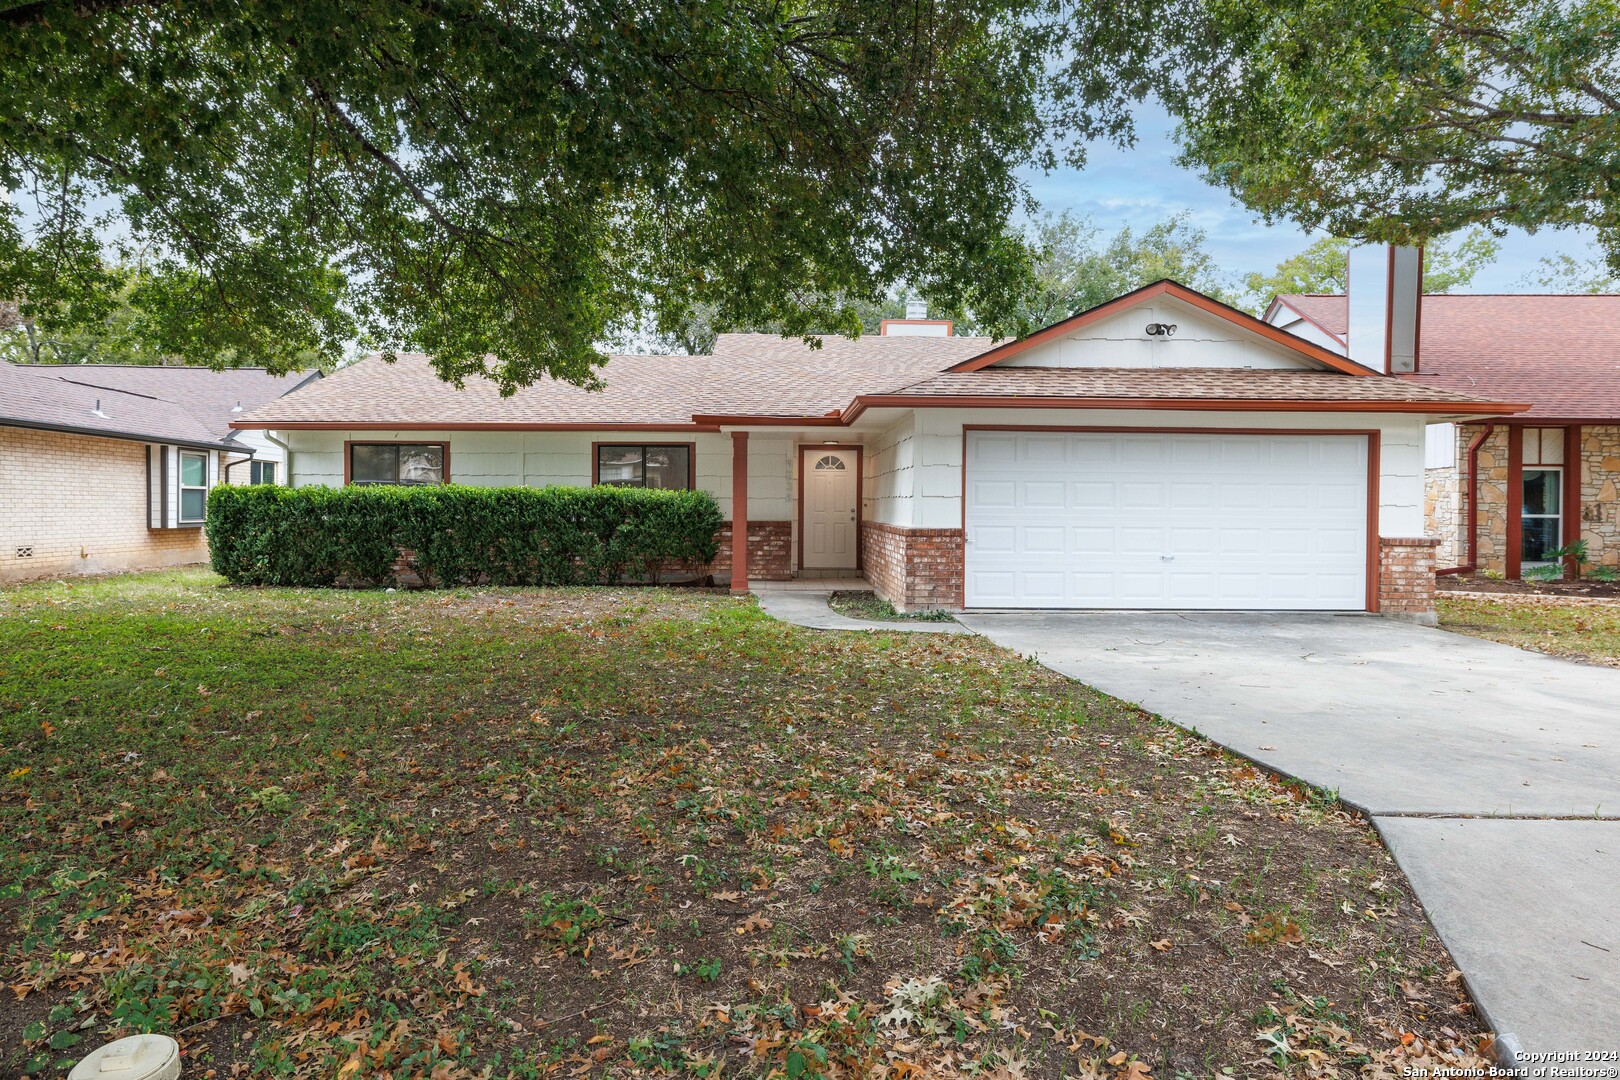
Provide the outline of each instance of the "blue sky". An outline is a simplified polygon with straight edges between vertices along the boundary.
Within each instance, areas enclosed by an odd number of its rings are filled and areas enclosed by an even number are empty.
[[[1267,227],[1223,190],[1208,185],[1194,172],[1177,165],[1172,119],[1156,103],[1146,103],[1137,111],[1138,143],[1128,151],[1103,143],[1090,146],[1084,170],[1064,169],[1046,175],[1033,169],[1025,176],[1036,199],[1050,212],[1068,211],[1091,217],[1108,235],[1126,223],[1139,230],[1183,210],[1191,211],[1194,222],[1207,231],[1211,251],[1234,283],[1251,270],[1269,271],[1280,261],[1308,245],[1313,238],[1295,225],[1283,224]],[[1532,235],[1516,229],[1504,238],[1497,262],[1481,271],[1469,288],[1471,292],[1529,292],[1519,280],[1545,256],[1566,252],[1580,260],[1598,255],[1590,230],[1548,230]]]

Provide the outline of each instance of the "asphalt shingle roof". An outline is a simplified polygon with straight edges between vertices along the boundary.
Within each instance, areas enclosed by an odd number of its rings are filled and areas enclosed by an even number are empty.
[[[1532,403],[1522,419],[1620,420],[1620,295],[1470,294],[1428,294],[1422,301],[1419,373],[1401,377],[1413,383],[1504,400]],[[1293,294],[1278,298],[1343,340],[1347,332],[1347,301],[1343,295]]]
[[[391,428],[527,428],[539,426],[686,427],[696,418],[820,418],[840,414],[858,398],[895,395],[940,396],[1154,398],[1433,403],[1438,409],[1485,399],[1423,388],[1392,379],[1327,371],[1281,371],[1238,369],[1091,369],[995,368],[958,372],[945,370],[992,348],[992,339],[964,337],[825,337],[820,348],[769,334],[721,334],[711,356],[620,355],[611,357],[599,372],[605,389],[593,391],[546,379],[503,399],[492,382],[471,379],[460,390],[440,380],[424,355],[401,355],[393,362],[369,357],[293,394],[268,403],[239,420],[245,426]]]
[[[303,424],[399,426],[668,425],[690,425],[694,415],[813,417],[844,409],[857,394],[884,392],[914,382],[990,347],[990,339],[966,337],[824,337],[820,348],[770,334],[721,334],[711,355],[613,355],[598,372],[605,388],[595,392],[547,378],[502,399],[492,382],[469,379],[460,391],[439,379],[425,356],[401,353],[393,364],[374,356],[341,369],[321,381],[253,411],[244,421],[269,427]]]
[[[197,367],[125,367],[112,365],[19,365],[0,362],[0,423],[200,446],[226,446],[234,435],[230,422],[236,415],[244,415],[249,410],[287,392],[307,376],[272,376],[260,369],[233,369],[219,372]],[[230,410],[239,401],[243,406],[243,414],[233,414]]]

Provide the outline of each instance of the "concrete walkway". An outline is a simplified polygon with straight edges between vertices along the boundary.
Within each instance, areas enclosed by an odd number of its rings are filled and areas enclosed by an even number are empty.
[[[830,609],[828,602],[834,591],[870,591],[870,586],[858,579],[851,582],[808,579],[784,583],[753,583],[752,589],[763,611],[785,622],[816,629],[919,633],[971,634],[961,623],[917,620],[884,621],[862,620],[844,616]]]
[[[1586,666],[1448,632],[1359,616],[1198,613],[986,613],[963,616],[964,625],[1061,673],[1177,722],[1270,767],[1330,790],[1369,814],[1411,881],[1493,1028],[1529,1051],[1620,1049],[1620,671]]]

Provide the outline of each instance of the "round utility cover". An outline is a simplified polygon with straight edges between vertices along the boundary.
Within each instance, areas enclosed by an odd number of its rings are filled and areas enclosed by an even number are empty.
[[[179,1044],[171,1037],[153,1034],[142,1034],[121,1039],[100,1047],[80,1060],[69,1073],[69,1080],[177,1080],[180,1075]]]

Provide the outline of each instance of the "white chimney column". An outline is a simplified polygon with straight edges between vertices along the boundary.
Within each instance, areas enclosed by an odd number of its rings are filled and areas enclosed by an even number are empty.
[[[1348,331],[1346,348],[1351,361],[1389,374],[1406,374],[1418,371],[1422,278],[1422,248],[1369,244],[1352,246],[1348,253],[1347,278]]]

